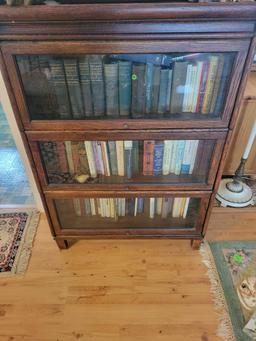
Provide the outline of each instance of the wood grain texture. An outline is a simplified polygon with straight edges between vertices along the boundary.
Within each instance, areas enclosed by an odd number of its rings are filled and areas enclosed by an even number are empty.
[[[50,235],[46,218],[42,215],[28,269],[24,277],[2,278],[0,285],[1,316],[0,323],[0,339],[4,341],[16,340],[37,341],[59,340],[64,341],[78,340],[107,341],[129,341],[133,340],[148,341],[185,341],[221,341],[216,335],[218,324],[218,316],[214,308],[210,292],[210,284],[199,252],[191,249],[189,241],[181,240],[104,240],[95,240],[79,241],[67,250],[60,251]],[[256,234],[254,227],[256,223],[255,212],[249,209],[235,210],[216,208],[213,212],[209,226],[207,237],[211,239],[244,239],[255,240]]]

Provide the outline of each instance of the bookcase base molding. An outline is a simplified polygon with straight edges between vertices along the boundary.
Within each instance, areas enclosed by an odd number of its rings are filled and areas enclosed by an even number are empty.
[[[141,3],[122,3],[16,7],[1,6],[0,17],[0,65],[16,118],[44,204],[52,234],[59,248],[64,249],[73,241],[80,239],[129,238],[163,238],[190,239],[192,248],[199,248],[205,233],[215,195],[219,185],[233,130],[235,126],[249,68],[252,62],[256,44],[256,3],[228,3],[222,4],[208,3],[155,3],[144,1]]]

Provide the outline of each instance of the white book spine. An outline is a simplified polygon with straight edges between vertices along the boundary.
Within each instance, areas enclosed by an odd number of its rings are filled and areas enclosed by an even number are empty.
[[[170,106],[171,94],[172,88],[171,90],[172,82],[172,71],[170,68],[169,72],[168,81],[167,90],[167,94],[166,103],[168,109]]]
[[[102,141],[101,144],[102,148],[104,151],[104,153],[102,153],[104,158],[103,163],[104,164],[105,162],[106,170],[106,174],[104,175],[109,176],[111,175],[110,170],[109,159],[107,149],[107,145],[105,141]]]
[[[92,143],[91,141],[86,141],[84,142],[87,155],[88,161],[90,172],[91,177],[97,177],[97,173],[96,168],[94,156],[93,152]]]
[[[156,201],[156,211],[157,215],[161,215],[162,214],[162,210],[163,198],[157,198]]]
[[[117,159],[117,163],[118,175],[120,176],[124,176],[124,142],[122,141],[116,141],[116,147]]]
[[[195,167],[195,162],[197,154],[198,144],[199,144],[199,140],[191,140],[191,146],[192,144],[191,153],[190,167],[189,174],[192,174],[193,173],[194,165]]]
[[[200,87],[201,76],[202,74],[203,63],[204,62],[200,61],[197,64],[197,69],[196,74],[194,87],[193,94],[193,98],[191,110],[193,112],[197,111],[196,110],[199,93]]]
[[[124,143],[124,149],[132,149],[133,145],[133,141],[131,140],[125,140]]]
[[[172,217],[174,218],[178,218],[180,215],[180,211],[182,198],[177,197],[175,198],[174,199],[172,211]]]
[[[190,166],[191,158],[191,144],[192,146],[191,140],[186,140],[185,145],[184,152],[183,156],[182,165]]]
[[[171,160],[170,169],[170,173],[174,173],[175,171],[176,158],[177,144],[178,141],[177,140],[173,140],[172,149]]]
[[[149,216],[152,220],[154,218],[155,214],[155,198],[150,198],[150,209]]]
[[[122,209],[122,214],[120,215],[125,216],[126,214],[126,199],[124,198],[122,198],[122,207],[121,205]]]
[[[104,175],[104,167],[102,153],[101,146],[101,142],[99,141],[96,142],[96,147],[99,163],[100,168],[99,171],[100,169],[100,174]]]
[[[190,85],[190,89],[188,101],[188,112],[192,112],[193,99],[194,93],[194,89],[196,81],[197,71],[197,65],[193,65],[192,67],[191,76]]]
[[[91,213],[92,215],[96,215],[96,214],[95,199],[91,198],[90,201],[91,209]]]
[[[186,79],[184,89],[184,93],[183,102],[182,111],[184,112],[188,112],[189,110],[189,101],[191,90],[192,92],[191,86],[192,68],[193,67],[192,64],[189,64],[187,67]]]
[[[164,142],[164,146],[163,163],[163,171],[162,169],[163,175],[168,175],[170,171],[170,167],[172,154],[173,142],[172,140],[165,140]]]
[[[138,202],[138,198],[135,198],[134,211],[134,216],[137,216]]]
[[[190,198],[186,198],[186,201],[183,212],[183,218],[185,219],[187,216],[188,209],[190,200]]]

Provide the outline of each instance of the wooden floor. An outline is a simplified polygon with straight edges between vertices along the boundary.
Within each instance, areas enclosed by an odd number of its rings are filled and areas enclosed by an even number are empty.
[[[56,341],[77,340],[114,341],[118,340],[175,341],[209,341],[220,340],[216,337],[217,315],[212,304],[209,282],[198,251],[192,251],[188,241],[156,240],[86,241],[77,242],[69,250],[59,251],[55,243],[51,238],[44,215],[41,220],[28,270],[24,278],[0,278],[0,340]],[[207,235],[208,239],[256,239],[256,211],[252,209],[236,210],[215,208]]]

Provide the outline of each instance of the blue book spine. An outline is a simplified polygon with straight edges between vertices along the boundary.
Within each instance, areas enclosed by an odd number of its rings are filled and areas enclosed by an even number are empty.
[[[131,78],[132,66],[131,62],[127,61],[120,61],[118,62],[119,68],[119,104],[120,116],[126,116],[130,114],[131,100]]]
[[[152,102],[153,83],[153,81],[154,67],[152,63],[147,63],[146,68],[146,99],[145,110],[147,114],[151,112]]]
[[[143,213],[144,209],[144,198],[138,198],[138,205],[137,212],[139,213]]]
[[[182,164],[181,167],[181,174],[189,174],[190,166],[189,164]]]
[[[162,143],[155,143],[154,150],[154,154],[153,169],[153,173],[155,176],[163,174],[162,173],[163,160],[164,148],[164,143],[160,142]]]

